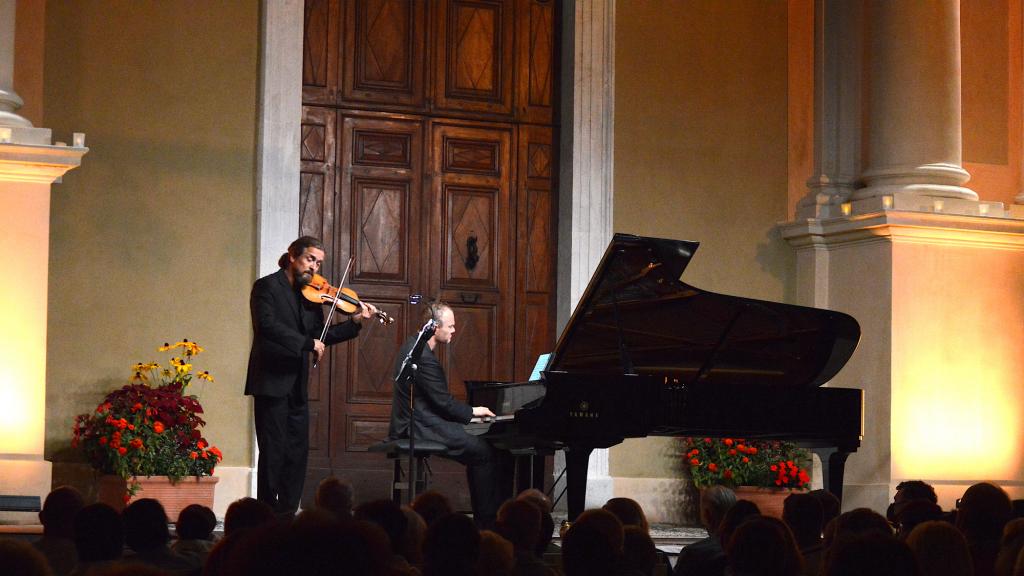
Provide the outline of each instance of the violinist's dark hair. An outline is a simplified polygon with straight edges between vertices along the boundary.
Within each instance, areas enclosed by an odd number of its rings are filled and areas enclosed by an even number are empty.
[[[317,238],[310,236],[302,236],[291,243],[288,248],[286,253],[279,258],[278,262],[279,268],[286,268],[289,263],[289,255],[293,258],[297,258],[303,254],[307,248],[312,247],[324,251],[324,244]]]
[[[446,303],[440,300],[435,299],[435,300],[430,301],[424,309],[424,316],[423,318],[424,322],[431,319],[440,324],[442,315],[445,310],[451,310],[451,307]]]

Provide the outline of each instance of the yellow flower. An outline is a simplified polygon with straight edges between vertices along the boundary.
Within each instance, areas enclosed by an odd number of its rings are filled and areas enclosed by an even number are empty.
[[[130,381],[133,382],[148,383],[149,379],[146,373],[141,371],[135,370]]]
[[[200,379],[206,380],[210,382],[214,382],[214,378],[208,371],[204,371],[196,375]]]
[[[168,378],[172,377],[173,373],[173,371],[169,369],[162,369],[160,373],[162,377],[167,378]]]

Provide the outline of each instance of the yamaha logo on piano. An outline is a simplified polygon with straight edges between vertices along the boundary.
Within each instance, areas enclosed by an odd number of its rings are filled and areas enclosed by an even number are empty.
[[[585,418],[592,419],[599,418],[599,412],[591,412],[589,402],[585,400],[581,400],[578,406],[578,410],[569,410],[569,417],[574,418]]]

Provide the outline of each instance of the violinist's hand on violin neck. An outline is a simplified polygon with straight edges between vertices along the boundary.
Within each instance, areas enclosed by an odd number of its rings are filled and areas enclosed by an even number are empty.
[[[372,318],[378,313],[378,309],[373,305],[366,302],[361,302],[361,310],[359,314],[360,318]]]

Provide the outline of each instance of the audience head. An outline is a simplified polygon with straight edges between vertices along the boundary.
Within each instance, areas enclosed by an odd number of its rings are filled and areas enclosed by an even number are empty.
[[[392,554],[400,554],[405,546],[404,539],[408,522],[399,505],[391,500],[377,500],[359,505],[354,511],[354,519],[369,522],[378,526],[387,534]]]
[[[870,533],[875,533],[889,536],[893,534],[892,527],[886,519],[876,512],[867,508],[858,508],[842,514],[835,519],[826,533],[826,543],[827,547],[844,539],[848,539]]]
[[[191,504],[180,511],[176,526],[176,532],[179,539],[186,540],[210,540],[217,521],[214,512],[208,507],[197,504]]]
[[[783,515],[783,520],[790,528],[799,548],[805,548],[820,542],[823,525],[823,513],[820,501],[815,497],[806,493],[792,493],[784,500]]]
[[[808,493],[818,499],[822,506],[823,516],[823,526],[826,526],[841,513],[841,503],[837,497],[829,491],[822,489],[815,489]]]
[[[516,499],[534,502],[542,511],[550,513],[552,509],[552,503],[549,497],[541,490],[534,488],[530,488],[520,492]]]
[[[1013,572],[1015,561],[1018,557],[1024,555],[1024,518],[1017,518],[1007,523],[1004,529],[1002,540],[995,564],[995,572],[996,576],[1013,576]]]
[[[60,486],[49,493],[45,499],[42,509],[38,515],[40,522],[43,526],[44,535],[65,538],[72,538],[74,533],[73,522],[74,516],[85,506],[81,493],[75,488],[68,486]]]
[[[422,548],[423,542],[427,528],[426,524],[422,517],[411,508],[403,505],[401,509],[406,518],[406,529],[405,534],[402,539],[403,547],[399,554],[409,562],[414,565],[418,565],[422,564]]]
[[[301,512],[292,523],[275,523],[257,527],[238,540],[238,548],[232,551],[225,572],[232,574],[244,574],[256,576],[287,574],[339,574],[339,567],[345,567],[345,574],[381,574],[389,557],[387,536],[378,526],[363,522],[341,521],[334,514],[315,508]]]
[[[966,540],[955,527],[947,522],[939,521],[928,521],[919,524],[907,535],[906,542],[915,557],[920,573],[930,576],[973,576],[973,564]]]
[[[570,527],[563,538],[562,545],[563,568],[567,576],[589,576],[606,574],[622,559],[624,543],[624,532],[620,521],[608,511],[597,509],[584,511]]]
[[[542,527],[542,512],[533,502],[522,500],[508,500],[500,507],[497,516],[497,528],[499,533],[512,543],[516,552],[526,552],[533,553],[540,535]]]
[[[142,498],[131,503],[123,511],[124,530],[126,543],[133,551],[142,552],[161,548],[167,544],[169,540],[168,519],[162,505],[157,500],[149,498]]]
[[[709,533],[713,535],[718,533],[718,528],[727,511],[736,503],[735,493],[727,487],[715,485],[703,490],[700,496],[700,520]]]
[[[638,526],[646,532],[649,532],[649,525],[641,506],[634,500],[628,498],[620,497],[609,499],[603,507],[603,509],[610,512],[616,516],[624,526]]]
[[[535,547],[534,552],[537,557],[543,557],[554,537],[554,521],[552,515],[547,511],[541,511],[541,531]]]
[[[461,514],[452,513],[437,519],[428,526],[423,547],[424,561],[423,576],[467,576],[473,574],[479,557],[480,545],[480,534],[472,520]]]
[[[944,514],[940,507],[934,503],[923,500],[905,502],[900,506],[894,520],[897,530],[897,536],[902,539],[905,539],[915,527],[924,522],[941,520]]]
[[[905,542],[898,540],[895,536],[875,531],[870,531],[837,541],[834,547],[828,552],[821,576],[918,576],[919,572],[912,552]]]
[[[725,550],[729,567],[733,574],[755,574],[763,576],[798,576],[802,569],[802,558],[792,534],[783,521],[773,517],[761,516],[749,517],[736,528],[729,540]]]
[[[1024,518],[1024,499],[1015,499],[1012,501],[1013,517],[1016,518]]]
[[[317,488],[315,496],[315,506],[335,514],[341,519],[352,517],[353,499],[353,489],[351,484],[333,476],[329,476],[321,481]]]
[[[624,539],[622,563],[624,568],[635,571],[640,574],[649,575],[653,573],[658,560],[657,550],[654,543],[647,530],[635,525],[626,525],[624,529]]]
[[[442,517],[452,514],[454,510],[448,498],[439,492],[431,490],[428,490],[418,495],[411,504],[412,509],[414,510],[422,517],[429,528],[433,523]]]
[[[730,538],[737,528],[745,521],[749,518],[760,516],[760,510],[756,504],[748,500],[740,499],[729,510],[720,523],[717,535],[723,551],[728,544]]]
[[[1000,541],[1005,524],[1011,519],[1012,507],[1008,494],[999,487],[993,484],[982,482],[968,488],[960,500],[956,516],[956,525],[963,532],[969,543],[984,541]]]
[[[46,558],[28,542],[13,538],[0,538],[0,563],[5,574],[24,576],[50,576],[52,572]]]
[[[121,556],[124,545],[124,538],[122,518],[111,506],[103,503],[95,503],[82,508],[74,519],[74,535],[76,548],[80,562],[99,562],[117,559]]]
[[[515,564],[514,545],[497,533],[489,530],[482,530],[480,534],[480,550],[476,568],[476,574],[491,576],[510,576],[514,571]]]
[[[230,536],[242,530],[273,523],[276,519],[273,510],[268,504],[249,497],[244,497],[233,502],[228,508],[225,514],[224,525],[224,536]]]

